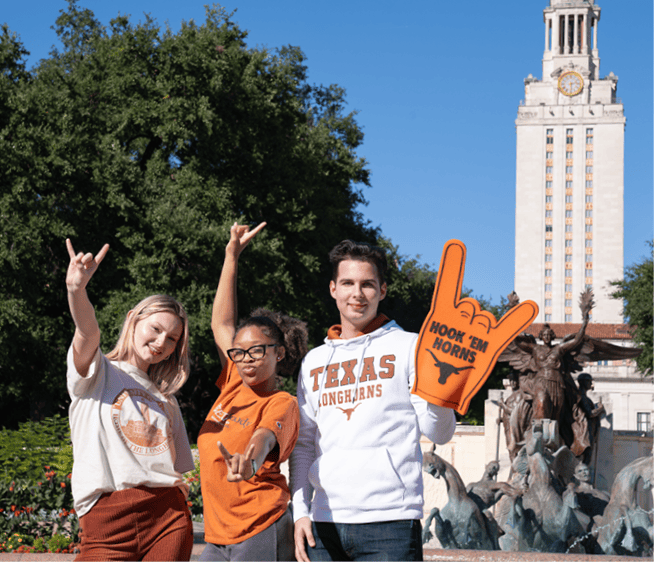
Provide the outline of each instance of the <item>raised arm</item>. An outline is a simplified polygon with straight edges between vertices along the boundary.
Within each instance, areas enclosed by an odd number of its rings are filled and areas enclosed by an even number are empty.
[[[73,339],[73,358],[76,370],[81,376],[85,377],[87,373],[100,342],[100,332],[93,307],[87,295],[86,286],[108,251],[109,245],[105,244],[95,257],[90,253],[85,254],[81,253],[75,254],[71,241],[67,239],[66,244],[70,259],[66,277],[67,292],[70,311],[76,328]]]
[[[238,315],[237,310],[237,286],[238,260],[241,253],[257,233],[265,227],[265,222],[260,223],[256,228],[251,231],[249,226],[239,225],[235,221],[230,230],[230,239],[226,247],[224,261],[215,298],[213,303],[211,325],[215,341],[218,348],[221,364],[225,366],[227,359],[226,352],[231,346],[235,332]]]

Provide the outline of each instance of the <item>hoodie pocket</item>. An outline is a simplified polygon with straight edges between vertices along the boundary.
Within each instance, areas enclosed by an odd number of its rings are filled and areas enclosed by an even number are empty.
[[[335,448],[316,459],[309,472],[309,479],[316,492],[316,501],[326,501],[332,510],[341,508],[378,509],[383,506],[391,506],[402,505],[405,495],[405,488],[392,461],[389,451],[383,448],[345,449]]]

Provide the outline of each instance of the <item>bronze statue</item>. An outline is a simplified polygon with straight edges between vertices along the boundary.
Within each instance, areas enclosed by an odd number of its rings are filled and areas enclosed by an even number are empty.
[[[595,528],[597,532],[597,541],[604,554],[638,556],[651,558],[653,547],[653,532],[652,511],[647,512],[637,504],[637,490],[638,482],[642,479],[644,484],[643,489],[650,490],[653,484],[654,460],[649,456],[637,459],[629,464],[618,473],[612,487],[610,501],[601,518],[597,518],[597,523]]]
[[[548,419],[557,421],[561,437],[566,445],[582,452],[588,448],[578,443],[574,448],[575,436],[573,430],[574,418],[573,409],[579,401],[579,391],[572,377],[572,373],[582,370],[582,363],[601,360],[633,358],[640,354],[641,349],[619,347],[588,336],[585,332],[590,318],[590,312],[594,304],[592,291],[586,290],[581,294],[580,303],[583,319],[582,325],[576,334],[567,336],[559,344],[553,344],[555,333],[548,324],[544,324],[539,336],[543,343],[539,344],[531,335],[524,334],[516,338],[500,356],[499,361],[508,362],[511,366],[522,374],[520,388],[532,396],[533,419]],[[519,300],[514,292],[509,298],[510,305],[514,306]]]
[[[433,537],[429,526],[434,522],[436,535],[443,548],[483,550],[500,550],[497,538],[498,527],[489,521],[476,504],[467,494],[463,481],[454,467],[435,454],[433,448],[431,453],[423,453],[423,469],[428,473],[436,478],[443,478],[446,484],[448,496],[448,501],[441,511],[437,508],[432,509],[425,522],[423,533],[423,543],[428,542]]]
[[[474,501],[482,512],[484,512],[495,504],[504,494],[514,494],[518,492],[509,484],[505,482],[497,482],[495,479],[499,471],[500,466],[498,461],[492,461],[486,465],[484,473],[480,481],[468,484],[466,488],[467,495]]]
[[[577,377],[578,392],[579,392],[577,403],[573,406],[573,415],[574,421],[573,425],[574,441],[571,450],[578,457],[582,458],[583,463],[590,464],[593,454],[596,453],[596,445],[599,428],[599,419],[605,412],[605,408],[601,402],[596,406],[593,402],[586,394],[594,388],[592,376],[587,373],[580,373]]]
[[[501,409],[500,415],[497,420],[497,424],[502,423],[504,428],[505,438],[511,462],[514,460],[519,450],[524,444],[525,436],[531,424],[532,414],[532,396],[520,388],[520,378],[518,372],[512,371],[509,376],[512,392],[507,399],[506,402],[502,399],[496,403]]]

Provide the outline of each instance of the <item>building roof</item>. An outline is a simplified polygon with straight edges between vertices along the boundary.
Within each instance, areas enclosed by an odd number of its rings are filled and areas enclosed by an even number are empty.
[[[618,340],[632,340],[631,333],[632,327],[627,324],[603,324],[590,322],[586,329],[586,335],[597,339]],[[571,334],[577,334],[582,325],[581,323],[549,323],[549,325],[554,332],[557,340]],[[537,337],[544,325],[543,323],[533,323],[524,332]]]

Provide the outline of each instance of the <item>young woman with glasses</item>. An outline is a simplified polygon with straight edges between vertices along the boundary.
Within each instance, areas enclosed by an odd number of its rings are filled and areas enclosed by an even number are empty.
[[[212,329],[223,368],[217,382],[220,394],[202,426],[198,439],[200,458],[206,546],[200,560],[294,560],[293,521],[289,506],[290,492],[280,466],[289,456],[295,444],[299,429],[299,412],[296,398],[277,389],[278,376],[297,376],[301,360],[307,351],[307,331],[304,322],[281,314],[261,309],[255,310],[249,318],[236,325],[237,313],[236,287],[238,260],[242,251],[266,223],[261,224],[253,229],[235,223],[232,227],[212,312]]]

